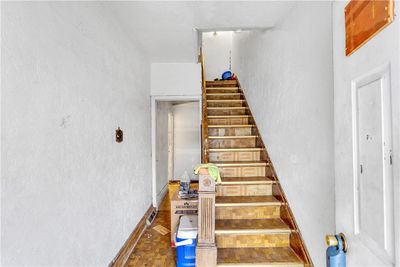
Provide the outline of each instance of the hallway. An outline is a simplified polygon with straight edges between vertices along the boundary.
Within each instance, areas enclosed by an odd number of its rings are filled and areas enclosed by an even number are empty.
[[[170,209],[168,183],[188,176],[194,180],[193,167],[208,160],[219,168],[222,182],[216,186],[208,179],[199,195],[198,206],[189,205],[191,214],[199,213],[198,250],[200,259],[219,259],[219,264],[287,263],[320,267],[326,264],[324,239],[328,235],[343,233],[348,241],[347,267],[394,267],[400,263],[400,0],[290,1],[139,1],[1,1],[1,91],[0,96],[1,138],[1,215],[1,266],[137,266],[175,266],[175,250],[170,247]],[[160,212],[134,248],[148,215],[158,208]],[[226,72],[239,83],[223,86]]]

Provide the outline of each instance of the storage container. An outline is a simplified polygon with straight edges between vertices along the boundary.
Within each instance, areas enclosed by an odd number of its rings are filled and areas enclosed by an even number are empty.
[[[180,221],[176,237],[176,243],[177,267],[195,267],[196,253],[197,229],[197,215],[185,215],[180,217]]]

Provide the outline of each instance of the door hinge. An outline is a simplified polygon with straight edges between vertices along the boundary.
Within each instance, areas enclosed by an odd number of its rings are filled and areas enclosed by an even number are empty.
[[[360,172],[362,175],[363,171],[363,166],[364,165],[360,164]]]

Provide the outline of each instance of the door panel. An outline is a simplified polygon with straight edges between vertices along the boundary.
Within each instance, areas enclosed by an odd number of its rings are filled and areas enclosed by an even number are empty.
[[[353,88],[355,90],[353,93],[356,100],[353,107],[355,110],[355,144],[356,144],[355,155],[355,234],[373,251],[382,259],[388,262],[394,263],[394,231],[392,171],[392,167],[390,158],[392,142],[391,137],[390,88],[388,80],[389,76],[389,68],[385,68],[377,72],[356,81]]]
[[[360,206],[359,214],[360,218],[359,229],[360,233],[367,235],[379,245],[384,246],[384,227],[380,227],[384,224],[384,207],[383,168],[382,137],[382,120],[381,93],[380,79],[371,83],[359,88],[358,93],[359,129],[358,135],[359,145],[359,155],[360,169],[359,190]]]

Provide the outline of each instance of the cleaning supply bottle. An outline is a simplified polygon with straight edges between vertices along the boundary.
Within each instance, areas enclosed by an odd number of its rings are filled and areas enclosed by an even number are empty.
[[[180,188],[179,192],[181,195],[188,194],[190,186],[190,178],[186,170],[182,176],[181,175],[180,182]]]

